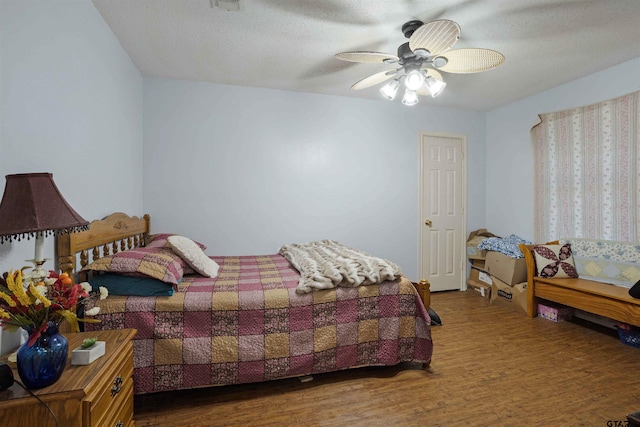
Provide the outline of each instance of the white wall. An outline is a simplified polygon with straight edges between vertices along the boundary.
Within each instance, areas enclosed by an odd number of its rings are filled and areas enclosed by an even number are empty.
[[[71,206],[87,220],[99,218],[115,210],[142,213],[142,77],[111,31],[90,1],[1,1],[0,8],[2,99],[1,97],[0,175],[33,172],[51,172],[58,187]],[[33,241],[0,245],[0,266],[18,268],[25,258],[33,258]],[[47,239],[45,257],[53,258],[53,239]]]
[[[91,2],[87,0],[51,1],[22,1],[0,0],[0,178],[0,189],[4,190],[6,174],[50,171],[63,196],[75,210],[87,220],[99,218],[115,210],[142,214],[142,77]],[[0,272],[22,267],[25,259],[33,258],[34,244],[33,240],[0,244]],[[54,258],[54,238],[46,238],[44,256]],[[48,261],[44,267],[54,268],[54,261]]]
[[[152,231],[180,233],[206,244],[210,255],[275,254],[282,244],[322,239],[333,239],[397,262],[410,278],[417,279],[418,267],[419,134],[420,130],[462,133],[468,136],[470,206],[467,226],[474,229],[484,224],[484,114],[425,106],[407,107],[400,104],[282,91],[163,79],[144,78],[144,208],[152,217]]]
[[[487,129],[486,137],[486,225],[489,230],[499,235],[505,236],[514,233],[529,240],[533,239],[533,170],[530,131],[540,113],[552,112],[599,102],[640,90],[640,58],[635,59],[533,96],[512,104],[488,112],[486,116]]]

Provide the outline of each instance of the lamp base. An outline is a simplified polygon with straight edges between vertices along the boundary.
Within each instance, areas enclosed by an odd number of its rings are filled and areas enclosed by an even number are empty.
[[[36,282],[42,281],[48,276],[48,271],[41,266],[49,259],[44,259],[37,261],[34,259],[24,260],[33,264],[34,264],[34,268],[27,276]]]

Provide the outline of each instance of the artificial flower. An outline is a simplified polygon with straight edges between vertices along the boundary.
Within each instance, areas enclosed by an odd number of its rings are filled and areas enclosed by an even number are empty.
[[[88,301],[90,295],[85,286],[78,284],[74,284],[70,276],[65,273],[59,274],[51,270],[44,281],[36,283],[32,280],[23,276],[22,270],[6,272],[0,279],[0,325],[3,329],[14,331],[21,327],[30,331],[29,346],[33,345],[40,335],[48,329],[49,322],[59,323],[65,318],[69,323],[72,332],[79,332],[79,321],[88,322],[100,322],[96,319],[78,318],[74,310],[75,306]]]
[[[100,311],[100,307],[99,307],[96,306],[92,308],[85,311],[85,315],[88,316],[96,316]]]
[[[79,284],[85,292],[89,293],[92,291],[92,287],[89,282],[84,281],[86,282],[82,282]]]

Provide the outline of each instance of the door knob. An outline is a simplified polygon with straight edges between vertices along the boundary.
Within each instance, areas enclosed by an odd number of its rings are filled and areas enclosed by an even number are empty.
[[[429,227],[433,226],[432,225],[432,221],[430,219],[426,219],[425,221],[425,225]]]

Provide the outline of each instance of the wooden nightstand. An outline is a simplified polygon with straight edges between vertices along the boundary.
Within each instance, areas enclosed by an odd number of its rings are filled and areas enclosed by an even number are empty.
[[[131,427],[135,425],[133,418],[133,350],[132,339],[136,332],[132,329],[75,333],[64,333],[69,342],[69,354],[66,367],[60,379],[54,385],[33,391],[38,397],[48,405],[56,416],[60,427],[65,426],[73,427],[80,426],[86,427],[107,426]],[[0,427],[56,427],[52,416],[40,402],[15,383],[10,389],[0,391]],[[79,346],[84,338],[98,337],[98,341],[106,341],[106,354],[89,365],[81,366],[71,366],[71,351]],[[10,364],[14,370],[15,379],[20,380],[14,364]],[[6,356],[2,361],[6,362]]]

